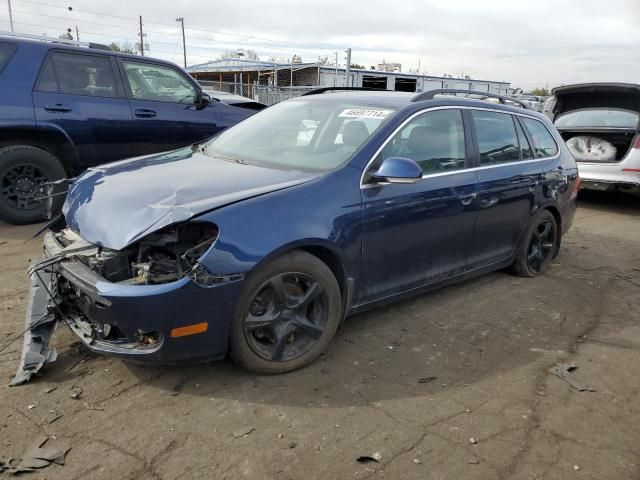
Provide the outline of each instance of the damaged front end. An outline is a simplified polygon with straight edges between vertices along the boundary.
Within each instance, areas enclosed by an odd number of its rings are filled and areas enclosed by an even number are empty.
[[[29,271],[31,283],[27,312],[22,358],[12,385],[24,384],[47,363],[55,360],[55,349],[49,349],[49,342],[58,321],[63,321],[91,349],[100,353],[122,354],[131,357],[157,352],[162,347],[167,335],[166,329],[154,328],[154,322],[144,318],[146,312],[134,302],[136,298],[152,300],[163,294],[184,286],[184,282],[193,283],[200,287],[209,287],[234,279],[229,276],[212,275],[199,263],[200,259],[215,242],[218,235],[217,226],[211,223],[192,221],[163,228],[120,250],[114,250],[87,242],[69,228],[58,232],[47,231],[44,240],[45,258],[33,264]],[[114,297],[120,304],[112,309]]]

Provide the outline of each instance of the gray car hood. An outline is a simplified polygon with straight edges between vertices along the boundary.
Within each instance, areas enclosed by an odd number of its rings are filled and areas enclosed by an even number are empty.
[[[87,241],[113,249],[121,249],[150,233],[176,222],[180,222],[207,211],[256,196],[301,184],[315,179],[321,174],[259,167],[206,156],[190,147],[168,153],[127,160],[89,169],[76,180],[71,187],[63,208],[63,213],[68,225]]]

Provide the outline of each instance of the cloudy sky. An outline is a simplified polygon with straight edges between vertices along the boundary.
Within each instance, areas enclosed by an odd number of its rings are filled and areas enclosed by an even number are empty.
[[[182,63],[182,46],[176,17],[185,17],[188,64],[202,63],[217,58],[224,50],[253,49],[264,59],[271,57],[289,58],[296,53],[306,61],[316,61],[320,55],[335,59],[335,51],[340,51],[339,62],[344,63],[344,48],[352,47],[352,61],[369,67],[383,60],[401,62],[404,71],[417,70],[431,74],[468,74],[475,78],[510,81],[512,85],[525,88],[588,81],[613,81],[640,82],[640,0],[404,0],[393,2],[378,0],[325,0],[321,1],[267,0],[216,1],[184,0],[172,2],[144,0],[11,0],[15,30],[24,33],[55,36],[78,25],[81,41],[110,42],[137,42],[138,16],[142,15],[151,55]],[[9,16],[5,0],[0,1],[0,30],[9,30]]]

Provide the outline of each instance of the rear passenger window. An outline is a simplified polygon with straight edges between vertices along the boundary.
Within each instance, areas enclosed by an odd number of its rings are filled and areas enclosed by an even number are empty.
[[[543,123],[537,120],[523,117],[522,120],[532,140],[535,152],[538,158],[555,156],[558,152],[558,147],[553,137],[544,125]]]
[[[464,169],[466,165],[464,130],[461,111],[454,109],[444,109],[425,113],[416,117],[404,126],[391,140],[385,147],[382,153],[382,159],[394,156],[410,158],[418,163],[422,168],[424,174],[436,173],[446,171]]]
[[[514,118],[514,122],[515,121],[518,138],[521,154],[521,160],[527,160],[534,158],[532,149],[521,126],[519,122]]]
[[[40,74],[37,90],[41,91],[62,93],[76,95],[84,95],[104,97],[117,97],[117,92],[114,74],[109,57],[90,55],[54,53],[47,58]]]
[[[0,72],[1,72],[12,56],[16,49],[16,45],[9,43],[0,43]]]
[[[480,154],[480,165],[490,165],[520,160],[520,149],[514,122],[511,115],[502,113],[486,111],[472,110],[472,116],[477,136]]]

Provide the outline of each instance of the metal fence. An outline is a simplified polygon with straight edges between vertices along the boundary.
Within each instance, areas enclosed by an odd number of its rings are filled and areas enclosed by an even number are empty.
[[[300,87],[301,86],[285,87],[268,85],[248,84],[243,84],[239,83],[198,80],[199,84],[206,90],[221,91],[246,97],[265,104],[269,106],[287,99],[299,96],[306,92],[319,87],[312,86]]]

